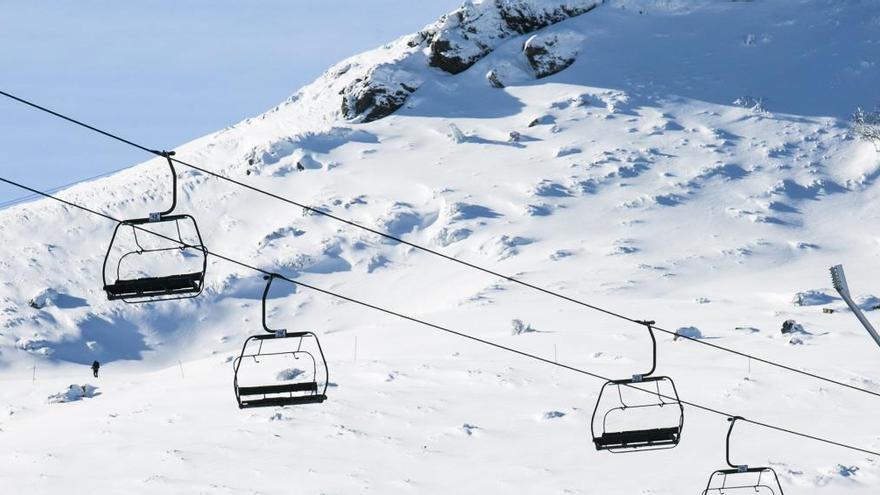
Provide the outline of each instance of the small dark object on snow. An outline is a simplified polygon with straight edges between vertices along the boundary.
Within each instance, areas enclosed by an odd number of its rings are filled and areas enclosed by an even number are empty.
[[[823,308],[823,313],[827,314],[831,314],[835,312],[835,310],[831,308]]]
[[[297,171],[303,171],[305,170],[305,166],[301,163],[303,162],[298,161],[296,165],[296,166]]]
[[[516,131],[512,131],[509,133],[509,137],[508,142],[515,143],[515,142],[519,142],[521,138],[521,134]]]
[[[97,378],[100,366],[100,364],[97,360],[92,362],[91,368],[93,372],[93,376]]]
[[[793,319],[789,319],[784,322],[782,326],[781,332],[782,334],[805,333],[803,326],[799,324]]]

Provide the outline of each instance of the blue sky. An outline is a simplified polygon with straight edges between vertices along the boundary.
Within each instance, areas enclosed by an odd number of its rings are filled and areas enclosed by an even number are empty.
[[[216,0],[154,0],[138,2],[84,0],[65,2],[0,0],[0,89],[30,99],[155,148],[170,148],[271,108],[339,60],[413,32],[458,6],[462,0],[272,0],[248,1]],[[0,174],[46,190],[138,163],[150,156],[34,111],[4,98],[0,103]],[[0,203],[26,195],[22,191],[0,185]]]

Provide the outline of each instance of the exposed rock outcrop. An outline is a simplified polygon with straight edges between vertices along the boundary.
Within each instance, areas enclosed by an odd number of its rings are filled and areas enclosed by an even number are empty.
[[[419,75],[424,63],[450,74],[460,74],[491,52],[506,39],[535,31],[590,11],[602,4],[605,0],[477,0],[467,2],[459,8],[405,41],[404,54],[357,74],[359,67],[344,65],[327,74],[327,78],[347,80],[339,93],[342,97],[341,114],[345,119],[361,122],[371,122],[390,115],[402,107],[423,82]],[[555,38],[541,38],[542,44],[533,43],[534,56],[540,68],[534,70],[539,74],[549,74],[568,66],[573,61],[566,57],[564,41],[570,39],[557,34]],[[496,87],[502,87],[528,74],[528,70],[499,65],[487,74],[488,83]]]
[[[529,38],[525,43],[523,49],[525,55],[537,78],[543,78],[560,72],[575,62],[583,37],[577,33],[569,31],[554,33],[539,33]]]
[[[484,0],[480,2],[469,2],[420,33],[415,43],[427,43],[430,51],[429,64],[451,74],[461,73],[489,53],[503,40],[510,37],[529,33],[590,11],[602,4],[605,0],[566,0],[562,1],[522,0]]]
[[[343,96],[341,109],[343,116],[350,120],[359,119],[363,122],[369,122],[380,119],[391,114],[403,106],[409,96],[418,89],[422,82],[420,78],[408,71],[397,68],[390,64],[377,67],[369,71],[365,77],[356,79],[339,93]]]
[[[573,17],[579,16],[592,10],[604,2],[604,0],[572,0],[551,2],[536,0],[496,0],[500,15],[508,28],[519,34],[527,34]]]

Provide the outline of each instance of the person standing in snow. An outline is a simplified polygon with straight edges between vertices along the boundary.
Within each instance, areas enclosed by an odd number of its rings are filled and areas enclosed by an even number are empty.
[[[93,361],[91,368],[93,372],[94,377],[97,378],[98,376],[98,372],[100,367],[100,363],[96,360],[97,361]]]

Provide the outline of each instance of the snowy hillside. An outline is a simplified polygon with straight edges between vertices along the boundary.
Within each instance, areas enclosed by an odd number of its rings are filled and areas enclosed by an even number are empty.
[[[697,328],[704,339],[880,393],[880,352],[831,287],[827,267],[842,262],[869,318],[880,324],[880,239],[878,235],[880,152],[850,130],[851,113],[880,104],[880,2],[865,0],[690,1],[686,0],[483,0],[461,8],[419,32],[339,63],[276,109],[174,149],[182,160],[453,256],[667,328]],[[100,271],[114,223],[49,201],[36,201],[0,211],[0,485],[11,493],[462,493],[699,494],[713,469],[724,467],[725,418],[687,408],[681,445],[674,449],[623,456],[595,451],[589,436],[590,417],[602,382],[480,345],[278,281],[273,287],[270,316],[276,326],[318,333],[331,368],[328,398],[324,405],[238,410],[232,392],[232,363],[247,336],[260,332],[260,297],[264,282],[258,273],[209,257],[205,292],[195,300],[137,305],[106,301]],[[607,376],[625,378],[650,368],[650,342],[645,329],[488,276],[179,166],[179,211],[194,215],[210,250],[332,291]],[[876,451],[880,448],[879,399],[660,334],[658,374],[673,376],[682,399]],[[880,489],[880,459],[751,425],[740,425],[734,437],[734,460],[775,467],[787,493],[870,494]],[[119,218],[142,217],[170,202],[170,176],[162,159],[153,159],[118,174],[70,188],[59,196]],[[801,323],[803,332],[782,334],[783,321]],[[103,365],[97,380],[87,368],[94,359]]]

